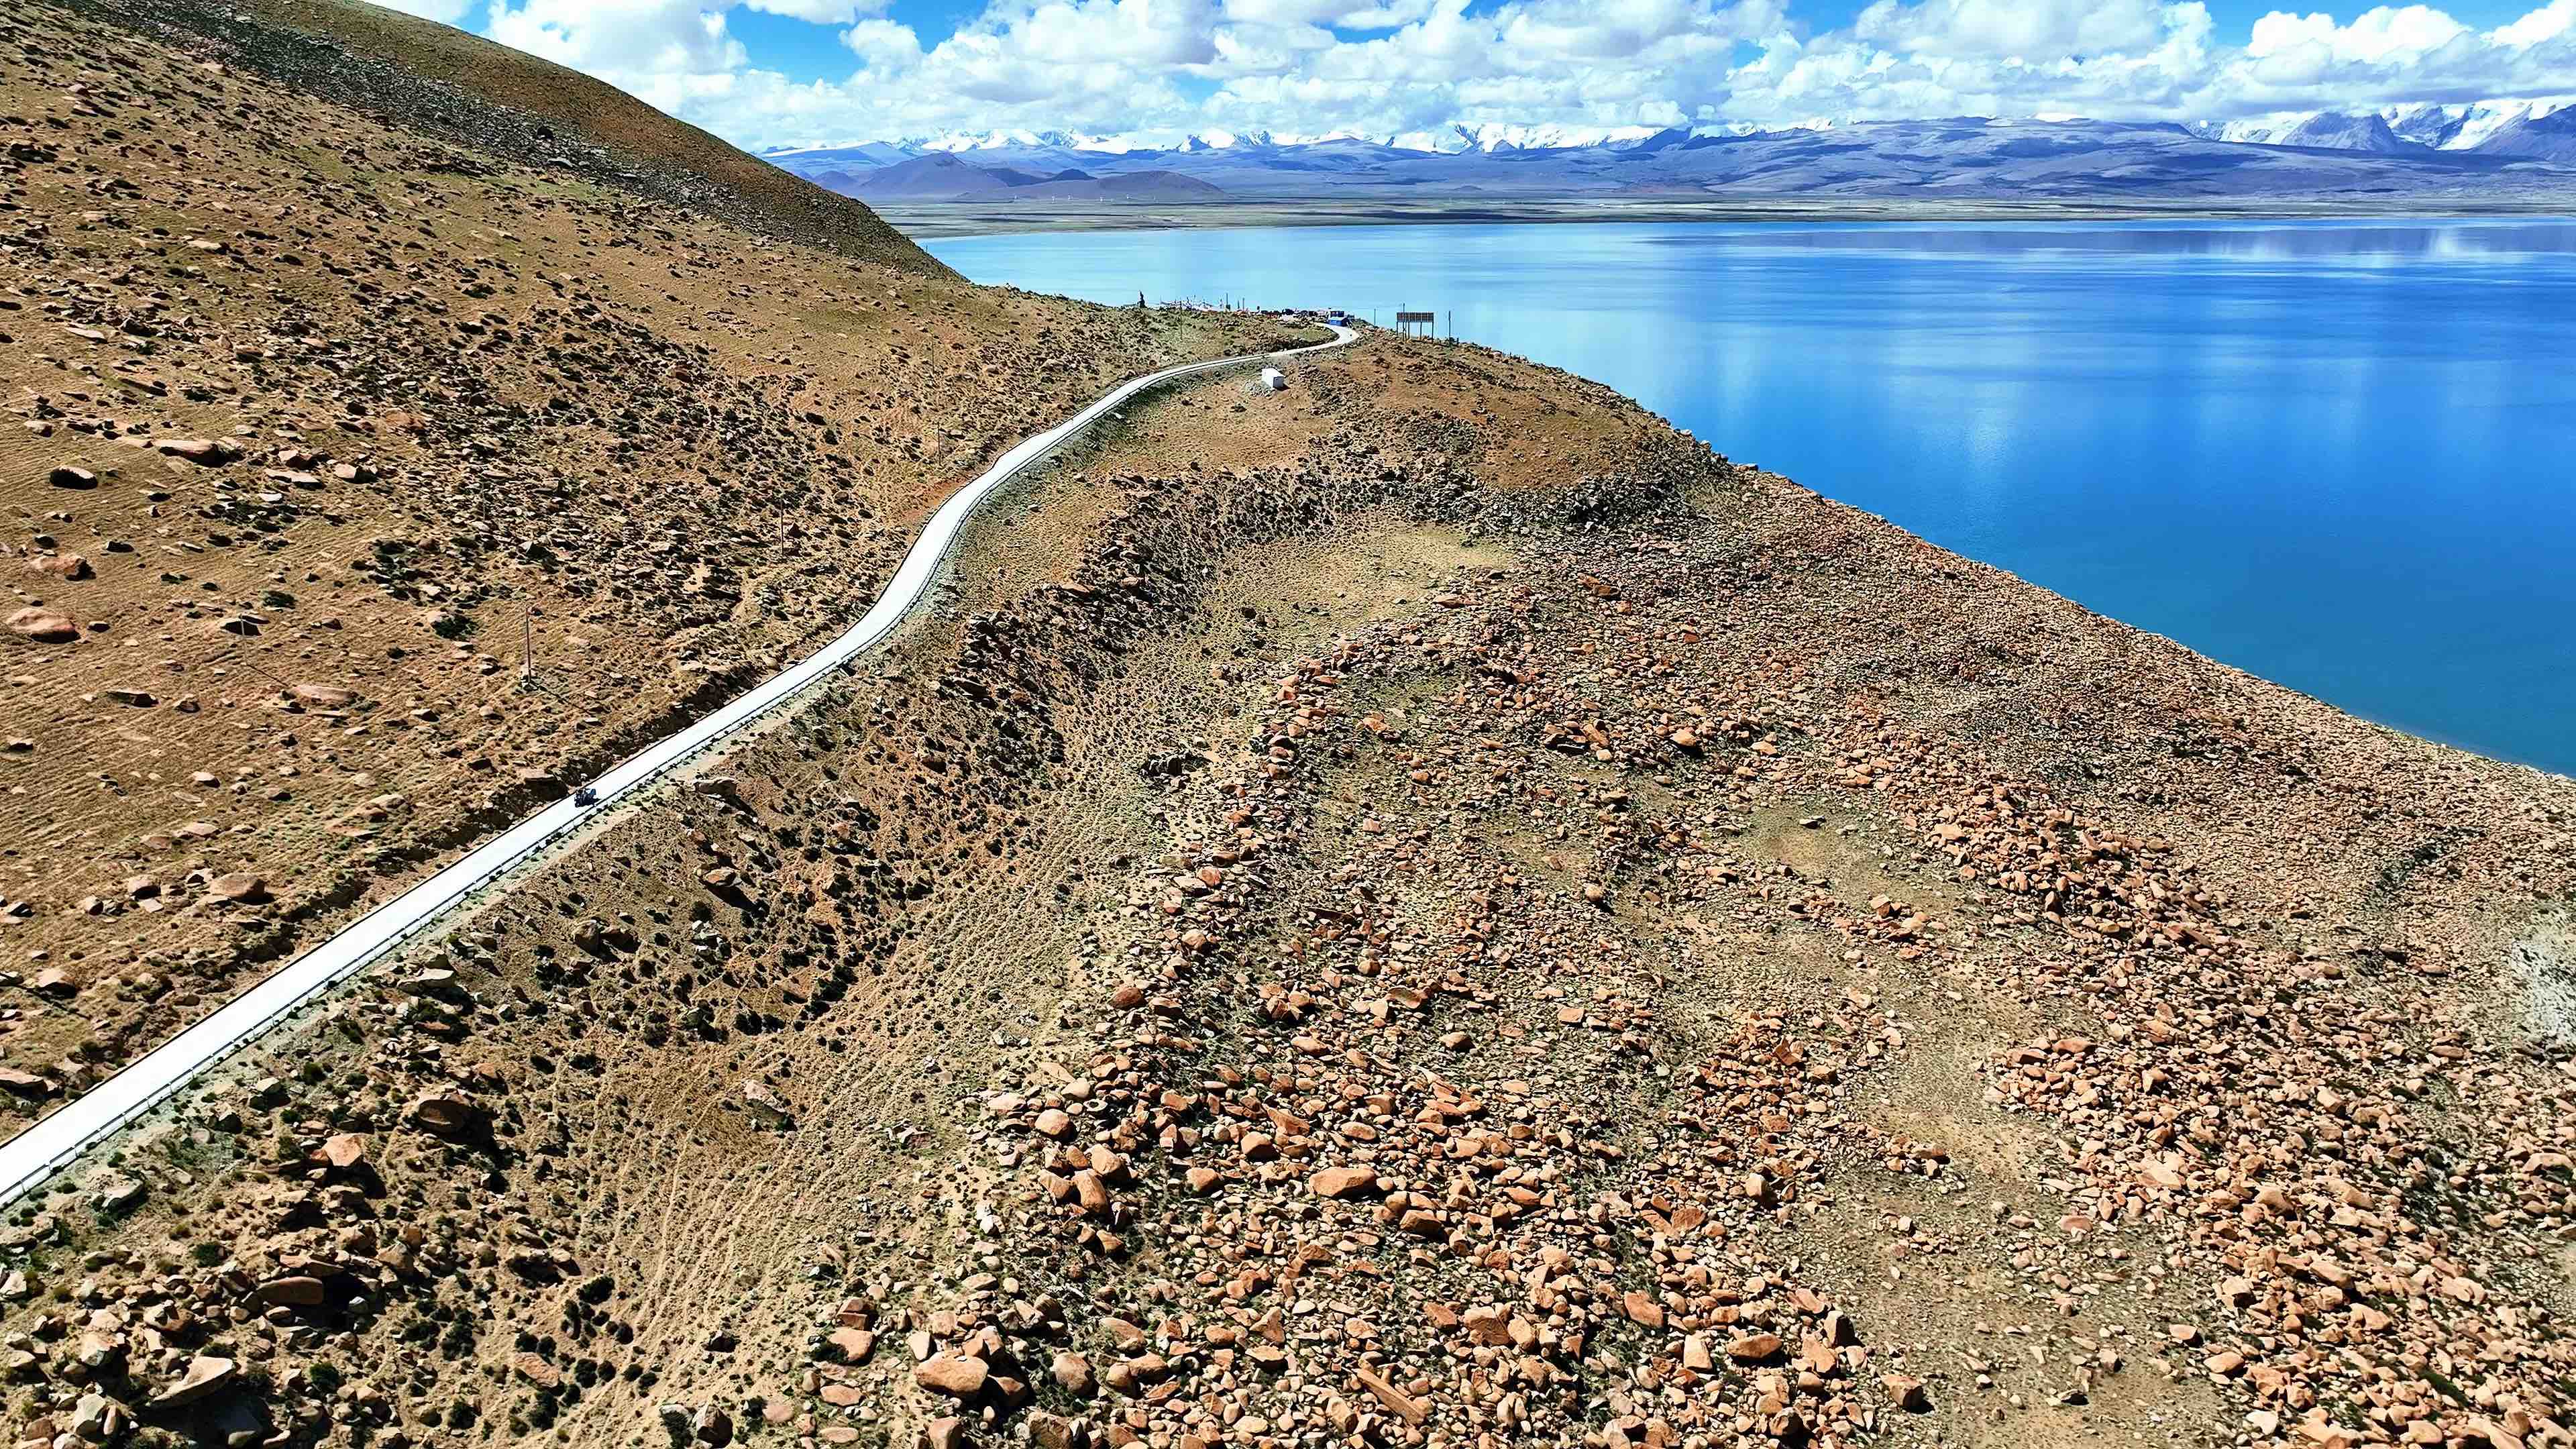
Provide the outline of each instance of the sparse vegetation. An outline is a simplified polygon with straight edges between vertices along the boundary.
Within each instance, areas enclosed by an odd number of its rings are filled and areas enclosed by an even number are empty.
[[[1482,350],[1386,338],[1297,365],[1284,393],[1217,379],[1144,404],[982,514],[943,588],[879,658],[333,997],[9,1214],[8,1407],[24,1438],[102,1443],[1123,1444],[2445,1443],[2564,1441],[2572,1126],[2561,963],[2576,787],[2361,725],[1719,458],[1602,388]],[[300,947],[531,793],[711,702],[857,606],[916,518],[979,458],[1127,370],[1268,324],[1088,310],[792,247],[723,219],[321,102],[176,38],[44,9],[0,23],[16,238],[0,256],[0,352],[37,424],[0,443],[38,608],[74,608],[72,639],[13,644],[10,733],[30,736],[0,940],[33,955],[3,1047],[28,1110],[215,998],[255,960]],[[564,692],[522,694],[497,651],[530,618]],[[405,295],[440,326],[414,347],[374,320]],[[438,644],[437,609],[484,626]]]

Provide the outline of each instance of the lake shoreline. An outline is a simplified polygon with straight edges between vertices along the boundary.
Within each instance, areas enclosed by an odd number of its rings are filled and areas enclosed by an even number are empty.
[[[975,280],[1131,307],[1136,299],[1336,308],[1380,322],[1428,312],[1437,330],[1604,383],[1741,462],[1757,460],[1830,497],[2195,651],[2409,733],[2563,773],[2576,763],[2559,721],[2576,711],[2576,642],[2547,622],[2576,615],[2576,580],[2559,565],[2576,546],[2576,498],[2544,484],[2576,450],[2576,346],[2554,320],[2576,313],[2576,222],[2514,218],[2157,219],[2091,223],[2021,210],[2010,218],[1936,225],[1487,224],[1009,234],[936,240],[932,254]]]
[[[2557,193],[2465,204],[2454,198],[2425,198],[2412,205],[2389,199],[2290,198],[2182,205],[2085,201],[2001,202],[1853,198],[1848,200],[1644,198],[1599,199],[1401,198],[1271,198],[1202,203],[1113,203],[1038,207],[1009,202],[874,202],[871,209],[909,236],[927,240],[1038,233],[1411,225],[1884,222],[1889,223],[2330,221],[2545,218],[2576,217],[2576,195]]]

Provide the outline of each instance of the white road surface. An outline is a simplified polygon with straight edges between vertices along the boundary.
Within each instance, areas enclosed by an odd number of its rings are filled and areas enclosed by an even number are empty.
[[[1178,366],[1130,380],[1061,425],[1019,444],[934,513],[881,597],[855,625],[807,658],[588,783],[596,802],[582,806],[573,795],[556,801],[341,930],[328,941],[273,973],[232,1001],[0,1146],[0,1207],[12,1202],[260,1036],[309,1001],[430,927],[467,897],[578,829],[597,815],[782,707],[883,640],[925,596],[971,513],[985,497],[1143,389],[1194,374],[1347,345],[1357,334],[1337,325],[1335,341],[1275,354],[1256,354]]]

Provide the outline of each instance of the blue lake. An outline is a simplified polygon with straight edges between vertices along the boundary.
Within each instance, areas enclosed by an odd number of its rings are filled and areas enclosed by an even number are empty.
[[[1398,306],[1441,312],[1445,329],[1612,384],[1739,461],[1757,462],[1944,545],[2365,717],[2498,757],[2576,773],[2576,222],[2515,220],[2358,222],[1461,225],[1017,235],[936,240],[929,249],[972,279],[1113,302],[1182,298],[1346,307],[1389,323]]]

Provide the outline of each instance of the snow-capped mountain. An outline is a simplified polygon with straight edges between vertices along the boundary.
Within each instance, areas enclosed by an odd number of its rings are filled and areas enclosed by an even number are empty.
[[[2461,104],[2418,103],[2387,106],[2376,111],[2282,113],[2194,127],[2199,133],[2230,142],[2390,152],[2418,149],[2477,151],[2501,132],[2520,123],[2542,119],[2569,107],[2576,97],[2484,101]]]
[[[1584,150],[1622,151],[1673,139],[1742,136],[1773,130],[1824,130],[1836,124],[1832,118],[1815,118],[1784,127],[1764,127],[1740,121],[1683,128],[1555,124],[1461,123],[1426,131],[1386,133],[1347,128],[1320,132],[1210,130],[1159,138],[1151,135],[1095,135],[1057,130],[1004,130],[944,133],[896,139],[821,143],[776,147],[760,153],[764,158],[801,163],[824,157],[887,164],[935,152],[951,153],[1057,151],[1116,156],[1137,153],[1196,153],[1285,149],[1347,142],[1426,155]]]
[[[2201,129],[2201,133],[2232,143],[2349,150],[2390,154],[2423,147],[2396,134],[2385,115],[2375,112],[2347,113],[2321,112],[2228,122]]]
[[[1853,123],[1832,116],[1789,124],[1707,123],[1684,127],[1466,122],[1425,130],[1386,134],[1349,128],[1317,132],[1212,129],[1193,133],[1098,135],[1067,131],[1011,129],[775,148],[763,154],[800,170],[827,157],[840,165],[884,165],[935,152],[1106,156],[1273,152],[1324,146],[1358,146],[1425,156],[1569,152],[1619,153],[1720,139],[1828,130]],[[2576,95],[2545,98],[2389,105],[2376,110],[2289,112],[2223,121],[2189,123],[2180,129],[2200,138],[2229,143],[2397,154],[2424,151],[2481,152],[2498,136],[2576,105]],[[2083,117],[2047,116],[2031,122],[1987,121],[1991,125],[2083,123]]]
[[[886,201],[1110,197],[1166,202],[1367,195],[1420,197],[1823,196],[1989,199],[2351,197],[2471,200],[2507,193],[2559,203],[2576,195],[2576,108],[2563,100],[2522,100],[2286,115],[2214,124],[1969,117],[1910,121],[1814,121],[1788,128],[1463,124],[1413,133],[1209,131],[1174,137],[1015,130],[778,149],[768,159],[833,190]],[[959,165],[909,166],[928,157]]]
[[[1552,125],[1517,125],[1489,123],[1471,127],[1462,125],[1453,128],[1466,144],[1465,148],[1484,152],[1558,150],[1580,147],[1623,149],[1663,132],[1664,128],[1637,126],[1615,127]]]
[[[1094,150],[1115,153],[1123,149],[1108,138],[1092,137],[1070,132],[1013,130],[982,133],[956,133],[895,143],[917,153],[937,152],[956,153],[1039,147],[1078,150]]]
[[[2442,149],[2476,149],[2501,130],[2518,123],[2546,118],[2576,103],[2576,95],[2526,100],[2489,101],[2463,105],[2418,105],[2390,107],[2383,111],[2393,130],[2406,139]]]

